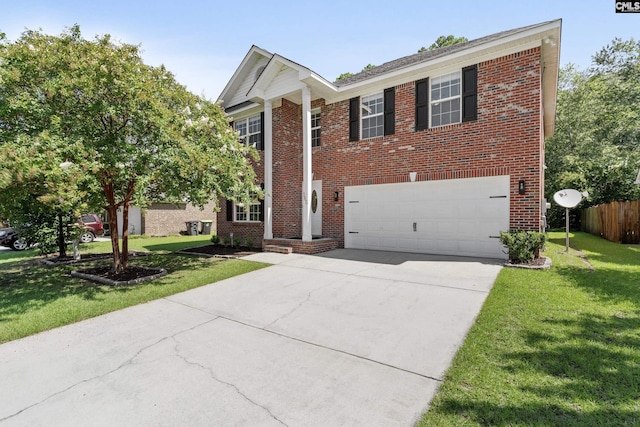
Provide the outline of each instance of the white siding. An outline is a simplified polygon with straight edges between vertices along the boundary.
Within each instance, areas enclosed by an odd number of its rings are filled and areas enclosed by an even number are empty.
[[[265,57],[262,57],[251,66],[250,65],[249,71],[242,82],[238,86],[232,98],[224,100],[224,105],[227,107],[239,104],[247,100],[246,94],[251,88],[255,82],[256,73],[258,69],[267,65],[269,59]]]

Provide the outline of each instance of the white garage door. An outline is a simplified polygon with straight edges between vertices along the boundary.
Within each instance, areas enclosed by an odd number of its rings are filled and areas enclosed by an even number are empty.
[[[500,231],[507,231],[509,227],[509,176],[489,177],[345,187],[345,248],[352,248],[481,257],[507,259],[504,249],[498,238]]]

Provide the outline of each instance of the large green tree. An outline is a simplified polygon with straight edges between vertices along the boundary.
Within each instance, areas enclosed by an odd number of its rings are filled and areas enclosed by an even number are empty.
[[[633,184],[640,165],[640,42],[632,40],[624,41],[617,39],[594,55],[591,68],[583,71],[570,64],[561,69],[557,102],[556,126],[554,136],[546,140],[546,196],[549,201],[555,192],[564,188],[572,188],[589,191],[590,197],[581,206],[586,207],[616,200],[640,199],[640,187]],[[564,211],[555,205],[548,217],[552,226],[558,226]]]
[[[25,31],[17,41],[11,43],[3,35],[0,39],[0,142],[4,160],[0,167],[0,193],[18,196],[24,188],[31,188],[32,195],[46,206],[58,206],[79,213],[82,208],[107,210],[109,218],[113,255],[113,270],[118,273],[128,267],[128,213],[130,205],[144,206],[153,201],[189,202],[202,207],[217,196],[247,200],[250,194],[261,194],[250,162],[257,159],[256,151],[240,143],[236,132],[231,129],[221,107],[188,92],[164,66],[153,67],[143,63],[138,46],[117,42],[107,35],[88,40],[82,38],[79,26],[74,26],[58,36],[45,35],[40,31]],[[117,209],[123,210],[122,240],[118,239]],[[2,212],[6,216],[11,218],[11,212]]]

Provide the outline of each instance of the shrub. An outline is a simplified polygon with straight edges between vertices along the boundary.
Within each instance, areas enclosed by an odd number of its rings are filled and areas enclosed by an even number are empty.
[[[510,261],[521,263],[526,263],[538,257],[541,250],[543,250],[546,239],[546,235],[543,233],[531,231],[510,231],[508,232],[500,232],[500,239],[502,244],[507,247]]]
[[[234,237],[233,240],[233,247],[237,247],[236,248],[241,246],[241,241],[243,240],[239,237]]]
[[[223,240],[223,245],[225,246],[229,246],[231,241],[229,237],[224,237]]]
[[[252,248],[253,246],[253,239],[250,237],[246,237],[245,240],[245,246],[248,248]]]
[[[217,245],[218,244],[220,243],[220,239],[219,236],[218,236],[214,234],[213,236],[212,234],[211,241],[212,243]]]

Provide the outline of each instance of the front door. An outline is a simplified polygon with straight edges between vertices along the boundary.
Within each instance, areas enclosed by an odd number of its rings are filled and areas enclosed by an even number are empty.
[[[312,189],[311,204],[312,212],[311,216],[312,236],[322,236],[322,180],[314,180],[312,183]]]

